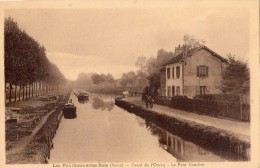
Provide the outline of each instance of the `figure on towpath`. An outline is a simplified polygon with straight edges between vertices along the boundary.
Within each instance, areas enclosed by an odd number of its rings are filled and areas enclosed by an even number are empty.
[[[153,96],[147,95],[145,97],[146,108],[148,108],[150,106],[151,109],[153,106],[154,99],[151,97]]]

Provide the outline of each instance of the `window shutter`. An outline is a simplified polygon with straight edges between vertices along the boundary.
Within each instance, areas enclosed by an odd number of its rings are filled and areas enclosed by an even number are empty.
[[[172,78],[174,78],[174,67],[172,67]]]
[[[206,77],[208,77],[208,66],[206,66]]]
[[[196,67],[197,71],[197,77],[199,77],[199,66]]]

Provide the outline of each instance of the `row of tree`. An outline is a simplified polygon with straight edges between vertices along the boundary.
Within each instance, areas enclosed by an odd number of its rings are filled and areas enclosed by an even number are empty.
[[[24,31],[20,29],[17,23],[12,18],[8,17],[9,18],[5,18],[4,27],[4,53],[5,75],[5,85],[9,85],[9,87],[4,87],[9,89],[9,95],[7,92],[5,97],[9,97],[9,103],[12,98],[12,91],[14,87],[14,98],[16,102],[16,95],[17,85],[19,89],[19,94],[18,96],[20,101],[20,93],[22,89],[23,95],[23,100],[26,95],[27,99],[27,89],[29,92],[29,97],[31,96],[38,95],[42,92],[48,92],[52,88],[57,88],[61,83],[65,82],[65,78],[56,65],[50,62],[46,56],[46,51],[44,47],[33,38]]]

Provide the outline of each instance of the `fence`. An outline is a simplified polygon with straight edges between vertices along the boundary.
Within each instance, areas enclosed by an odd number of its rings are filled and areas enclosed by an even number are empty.
[[[200,114],[212,116],[217,117],[224,117],[236,119],[245,121],[249,121],[250,119],[250,106],[247,104],[242,104],[239,102],[234,102],[220,101],[212,100],[196,99],[192,99],[182,96],[175,96],[170,99],[165,97],[161,97],[155,98],[155,103],[162,105],[169,106],[169,107],[178,109],[190,112],[194,112]]]

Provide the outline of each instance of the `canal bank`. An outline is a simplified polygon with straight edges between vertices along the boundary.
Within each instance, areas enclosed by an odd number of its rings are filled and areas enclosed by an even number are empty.
[[[204,121],[196,120],[196,118],[203,118],[204,116],[199,115],[195,117],[193,116],[197,114],[191,114],[190,118],[188,113],[185,113],[177,115],[173,115],[169,109],[160,109],[161,106],[157,105],[152,109],[148,109],[144,107],[143,102],[138,98],[124,98],[126,99],[118,98],[115,100],[115,104],[120,107],[125,109],[129,112],[141,117],[147,121],[154,123],[168,131],[177,135],[188,141],[191,141],[214,152],[215,153],[223,156],[228,158],[228,160],[233,160],[246,161],[250,160],[250,137],[246,134],[239,134],[239,133],[213,126]],[[215,124],[222,124],[220,123],[215,123],[220,119],[214,119]],[[229,124],[233,121],[224,121]],[[227,127],[231,127],[234,125],[230,125]],[[241,123],[242,126],[245,123]]]
[[[53,147],[52,140],[59,126],[60,121],[62,117],[62,109],[64,105],[68,100],[69,96],[69,93],[62,93],[64,94],[59,94],[57,100],[51,103],[52,106],[47,105],[40,107],[43,112],[45,111],[43,116],[37,119],[37,122],[33,128],[29,127],[25,127],[24,130],[28,132],[28,135],[21,137],[15,141],[13,146],[9,149],[6,150],[6,164],[27,164],[46,163],[50,155],[50,151]],[[13,123],[12,129],[17,127],[18,130],[20,128],[16,125],[19,125],[19,120],[17,123]],[[30,112],[32,113],[36,113],[39,111],[35,110],[39,107],[37,107]],[[24,115],[28,115],[28,111],[23,110]],[[6,141],[10,140],[10,137],[6,137]],[[6,130],[9,126],[7,123]]]

